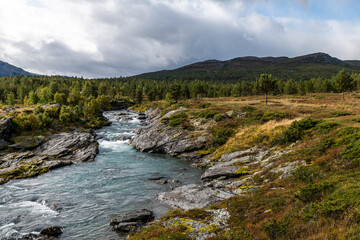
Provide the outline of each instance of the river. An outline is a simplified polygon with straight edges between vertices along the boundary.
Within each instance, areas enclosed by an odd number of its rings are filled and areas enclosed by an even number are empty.
[[[94,162],[78,164],[57,169],[38,177],[30,179],[15,180],[0,186],[0,239],[6,237],[18,237],[30,232],[37,232],[47,225],[55,225],[64,227],[63,233],[59,239],[119,239],[118,235],[111,231],[109,224],[110,215],[125,211],[146,208],[154,211],[157,218],[165,213],[169,208],[155,199],[156,194],[170,190],[168,185],[161,185],[149,180],[147,178],[162,176],[171,179],[176,179],[185,184],[199,182],[202,171],[190,166],[190,162],[160,154],[149,154],[138,151],[128,145],[127,141],[118,140],[121,135],[133,135],[134,130],[140,127],[140,121],[136,119],[134,114],[130,115],[135,119],[127,122],[119,120],[119,111],[105,113],[106,117],[112,122],[111,126],[105,127],[96,131],[99,137],[99,153]]]

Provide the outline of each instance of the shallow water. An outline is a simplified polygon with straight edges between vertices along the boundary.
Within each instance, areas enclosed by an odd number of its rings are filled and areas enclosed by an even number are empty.
[[[172,179],[179,179],[183,184],[199,182],[201,170],[190,167],[190,162],[158,154],[151,154],[139,152],[128,145],[127,141],[118,140],[121,135],[133,135],[133,131],[141,126],[139,120],[135,119],[129,122],[120,122],[115,114],[120,112],[109,112],[105,114],[114,124],[96,131],[99,137],[99,153],[94,162],[74,165],[55,170],[33,179],[16,180],[0,186],[0,239],[4,237],[17,237],[33,231],[37,232],[46,225],[56,225],[64,227],[64,232],[60,239],[119,239],[118,235],[111,231],[109,225],[109,216],[124,211],[145,208],[153,210],[158,218],[170,208],[155,200],[155,195],[161,192],[169,190],[169,186],[161,185],[147,179],[153,177],[162,176]]]

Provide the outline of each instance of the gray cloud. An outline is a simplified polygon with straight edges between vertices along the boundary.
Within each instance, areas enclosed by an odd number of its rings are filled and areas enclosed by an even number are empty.
[[[360,42],[360,25],[352,22],[320,21],[263,16],[249,6],[249,1],[190,0],[173,1],[169,0],[106,0],[102,1],[92,0],[71,1],[67,0],[56,0],[50,1],[38,0],[27,6],[27,0],[18,0],[5,10],[0,2],[0,16],[7,25],[0,25],[0,57],[5,60],[31,71],[44,74],[74,75],[88,77],[106,77],[131,75],[149,71],[172,68],[196,61],[208,59],[229,59],[234,57],[251,55],[260,56],[278,56],[283,55],[292,56],[321,51],[330,53],[340,58],[358,58],[360,51],[357,47]],[[15,21],[12,14],[20,10],[19,18]],[[351,38],[343,36],[349,32],[353,33]],[[294,0],[308,5],[308,1]]]

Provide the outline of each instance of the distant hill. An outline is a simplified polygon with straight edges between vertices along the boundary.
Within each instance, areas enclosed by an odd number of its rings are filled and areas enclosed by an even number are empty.
[[[172,70],[168,70],[146,73],[135,76],[137,78],[161,80],[173,79],[184,80],[217,80],[233,82],[245,80],[252,81],[259,77],[263,73],[271,74],[275,77],[281,79],[307,80],[315,77],[331,77],[344,68],[350,72],[360,72],[360,61],[343,61],[324,53],[315,53],[294,58],[282,57],[266,57],[262,58],[254,57],[240,57],[225,61],[213,60],[209,60],[192,64]]]
[[[20,68],[14,66],[5,62],[1,61],[0,62],[0,77],[7,76],[11,76],[22,75],[26,76],[35,75],[35,74],[30,73]]]

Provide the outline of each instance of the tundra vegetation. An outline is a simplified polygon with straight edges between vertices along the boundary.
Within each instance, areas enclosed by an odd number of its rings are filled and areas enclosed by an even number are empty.
[[[101,112],[110,108],[110,100],[121,99],[136,100],[135,109],[142,111],[151,108],[159,108],[163,114],[182,107],[182,111],[168,118],[163,118],[162,122],[172,127],[197,134],[197,129],[192,122],[202,119],[204,129],[208,134],[208,145],[197,153],[215,162],[224,154],[252,148],[256,146],[287,153],[275,159],[277,165],[286,166],[293,162],[305,163],[293,170],[290,178],[282,179],[276,173],[269,171],[260,176],[254,175],[255,182],[260,187],[253,191],[233,197],[217,204],[212,205],[209,209],[227,209],[230,215],[226,228],[203,230],[213,233],[207,240],[240,239],[360,239],[360,233],[360,126],[360,116],[359,99],[360,75],[342,71],[332,78],[326,79],[320,78],[301,81],[274,79],[268,75],[263,75],[255,82],[225,83],[214,81],[159,81],[123,78],[88,80],[72,78],[37,76],[27,77],[3,77],[0,81],[0,99],[4,105],[20,105],[16,111],[0,111],[3,116],[12,116],[15,129],[19,135],[27,133],[53,131],[71,126],[99,127],[104,124]],[[205,224],[211,220],[206,208],[186,211],[178,210],[172,211],[158,221],[139,232],[131,235],[129,239],[191,239],[191,229],[186,222],[193,221],[201,221]],[[49,103],[57,103],[61,108],[53,107],[45,109],[41,106]],[[162,223],[178,218],[181,222],[170,226]],[[246,169],[253,174],[261,169]],[[247,176],[239,173],[239,180]],[[266,101],[263,95],[271,95]]]
[[[173,117],[176,123],[173,127],[181,128],[183,124],[191,123],[184,131],[197,132],[191,125],[193,120],[203,119],[209,135],[209,145],[198,153],[215,162],[224,154],[257,147],[287,152],[274,160],[276,165],[286,166],[293,162],[304,162],[301,166],[293,169],[289,178],[281,179],[276,172],[266,171],[261,176],[254,174],[257,190],[238,195],[205,209],[197,209],[188,211],[174,210],[138,233],[131,234],[130,239],[190,239],[194,230],[189,224],[189,220],[207,224],[211,218],[205,210],[227,209],[230,215],[226,228],[213,229],[207,240],[240,239],[360,239],[359,207],[360,209],[360,190],[358,184],[360,180],[360,156],[359,93],[354,91],[342,101],[342,92],[325,97],[318,93],[305,96],[297,95],[274,95],[266,106],[264,99],[257,96],[216,98],[208,98],[180,101],[169,106],[163,101],[143,104],[142,108],[159,108],[165,113],[180,107],[185,109]],[[238,181],[245,178],[262,169],[243,169],[248,173],[239,175]],[[166,223],[176,218],[181,223],[171,226]],[[170,124],[171,120],[164,119]]]

